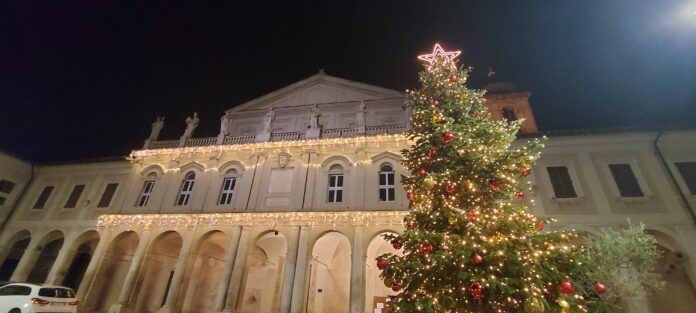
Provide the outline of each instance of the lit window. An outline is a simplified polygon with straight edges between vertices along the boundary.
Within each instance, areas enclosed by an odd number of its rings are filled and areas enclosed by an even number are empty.
[[[226,177],[223,180],[222,186],[219,203],[221,205],[228,205],[232,203],[232,198],[233,196],[237,178],[236,176],[237,172],[233,168],[226,173]]]
[[[188,204],[193,188],[195,181],[195,174],[196,173],[192,172],[187,173],[183,182],[179,196],[176,203],[177,206],[184,206]]]
[[[45,186],[38,198],[37,199],[33,208],[36,209],[43,209],[51,194],[55,187],[53,186]]]
[[[329,171],[328,203],[337,203],[342,202],[343,183],[344,177],[343,172],[343,168],[339,165],[333,165]]]
[[[621,197],[643,197],[644,193],[639,184],[630,164],[609,164],[609,168],[620,193]]]
[[[109,207],[112,199],[118,186],[118,183],[108,183],[103,193],[97,206],[98,208],[102,208]]]
[[[395,194],[394,171],[390,164],[384,164],[380,167],[379,176],[379,197],[380,201],[395,201]]]
[[[136,204],[137,207],[143,207],[147,205],[152,194],[154,190],[155,184],[155,180],[148,180],[143,183],[143,186],[140,195]]]
[[[65,208],[75,208],[80,197],[85,187],[85,185],[75,185],[64,207]]]
[[[551,167],[547,167],[547,171],[554,191],[555,198],[577,198],[577,194],[574,187],[573,183],[568,170],[568,167],[564,166],[555,166]]]
[[[683,179],[689,191],[692,195],[696,195],[696,162],[680,162],[675,164]]]

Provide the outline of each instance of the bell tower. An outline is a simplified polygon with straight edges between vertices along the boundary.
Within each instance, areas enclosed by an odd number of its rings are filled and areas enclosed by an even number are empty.
[[[498,119],[517,120],[524,119],[520,129],[520,133],[527,134],[537,133],[539,132],[531,107],[529,100],[531,93],[527,92],[516,91],[514,83],[510,82],[496,82],[487,84],[482,88],[488,91],[486,95],[487,102],[486,104],[494,119]]]

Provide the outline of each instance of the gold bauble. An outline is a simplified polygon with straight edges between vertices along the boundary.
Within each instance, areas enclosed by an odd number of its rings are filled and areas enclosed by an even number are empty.
[[[448,218],[448,222],[451,226],[452,225],[456,224],[458,220],[456,216],[451,216]]]
[[[433,115],[431,119],[431,122],[434,124],[436,124],[440,122],[441,121],[441,117],[438,115]]]
[[[545,308],[541,300],[537,298],[529,298],[525,300],[524,307],[524,312],[527,313],[543,313],[545,312]]]
[[[423,181],[424,186],[429,189],[433,188],[435,184],[435,182],[433,178],[431,177],[426,177]]]
[[[570,311],[570,307],[569,303],[566,300],[560,299],[556,301],[559,305],[561,308],[561,313],[569,313]]]

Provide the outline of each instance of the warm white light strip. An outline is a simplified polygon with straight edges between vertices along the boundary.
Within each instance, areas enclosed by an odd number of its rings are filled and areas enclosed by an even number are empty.
[[[198,214],[146,214],[102,215],[98,217],[97,223],[98,227],[121,227],[126,226],[134,228],[165,227],[199,226],[216,225],[231,225],[254,226],[258,225],[269,226],[275,225],[284,226],[292,225],[307,226],[338,226],[403,225],[403,219],[408,212],[404,211],[344,211],[342,212],[280,212],[258,213],[220,213]]]
[[[297,147],[311,148],[340,145],[352,145],[372,143],[408,141],[404,134],[391,134],[389,135],[363,136],[359,137],[320,139],[311,139],[257,143],[230,145],[217,145],[194,147],[188,147],[161,149],[135,150],[131,152],[130,157],[135,158],[162,155],[195,154],[202,153],[209,153],[229,151],[254,150],[271,149],[281,149]]]

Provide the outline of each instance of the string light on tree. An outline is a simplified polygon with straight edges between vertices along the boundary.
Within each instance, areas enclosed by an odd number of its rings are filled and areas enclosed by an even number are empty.
[[[461,51],[446,51],[437,43],[431,53],[417,57],[425,62],[425,68],[420,74],[421,89],[410,91],[408,105],[413,111],[411,125],[407,138],[414,138],[409,149],[403,151],[405,167],[411,175],[401,178],[409,200],[409,214],[403,219],[407,230],[401,235],[384,235],[385,239],[401,251],[403,255],[384,254],[377,259],[386,259],[388,264],[380,274],[387,286],[397,293],[388,303],[390,312],[548,312],[608,312],[611,307],[596,296],[603,288],[592,279],[593,266],[579,261],[580,247],[572,244],[576,233],[542,232],[547,220],[535,217],[526,207],[523,190],[529,190],[525,180],[543,147],[543,139],[535,139],[524,145],[512,145],[522,121],[494,121],[485,104],[484,91],[467,89],[468,69],[457,69],[457,59]]]

